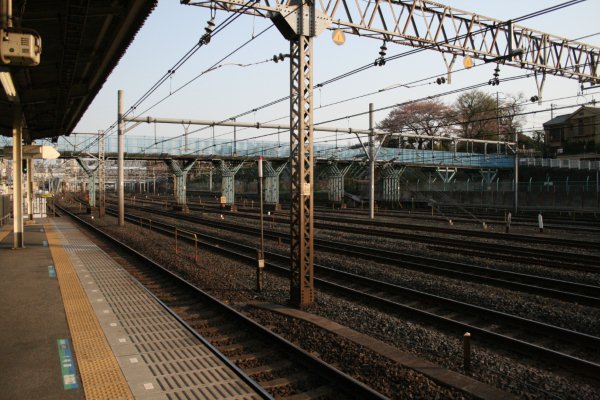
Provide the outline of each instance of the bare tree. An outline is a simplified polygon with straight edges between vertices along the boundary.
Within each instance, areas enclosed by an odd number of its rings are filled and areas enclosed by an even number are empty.
[[[499,139],[509,141],[514,139],[515,132],[520,131],[522,127],[523,117],[522,113],[525,100],[523,93],[516,94],[510,94],[505,97],[499,105],[499,109],[500,137]]]
[[[457,132],[458,136],[471,139],[489,139],[497,134],[497,103],[495,98],[488,94],[478,90],[462,93],[457,99],[453,107],[454,112],[453,115],[455,122],[458,127]]]
[[[411,133],[433,137],[448,136],[449,116],[451,108],[439,100],[435,99],[401,105],[393,109],[384,120],[377,125],[377,128],[393,133]],[[433,141],[423,138],[420,138],[407,141],[409,146],[419,149],[425,148]]]

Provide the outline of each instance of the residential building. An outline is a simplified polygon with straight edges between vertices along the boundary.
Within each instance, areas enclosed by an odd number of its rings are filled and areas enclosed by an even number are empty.
[[[591,158],[595,159],[599,157],[600,149],[600,107],[595,107],[583,106],[570,114],[560,115],[555,117],[544,124],[545,140],[546,145],[551,154],[555,154],[556,156],[567,155],[571,156],[576,155],[580,158]]]

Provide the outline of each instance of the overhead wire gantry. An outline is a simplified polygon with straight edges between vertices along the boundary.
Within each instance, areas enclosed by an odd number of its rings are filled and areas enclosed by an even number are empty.
[[[363,2],[344,0],[314,1],[288,0],[258,0],[252,3],[242,0],[197,1],[180,0],[184,4],[269,18],[290,43],[290,154],[291,176],[291,303],[301,307],[311,305],[314,301],[313,264],[314,253],[313,238],[313,198],[311,194],[314,188],[313,169],[313,61],[312,38],[329,29],[341,32],[419,48],[434,50],[443,53],[449,79],[457,57],[472,58],[534,71],[540,100],[546,74],[565,77],[594,85],[599,83],[598,69],[600,48],[517,25],[514,21],[502,21],[449,7],[439,3],[423,0],[404,1],[382,0]],[[573,0],[551,8],[547,12],[583,1]]]

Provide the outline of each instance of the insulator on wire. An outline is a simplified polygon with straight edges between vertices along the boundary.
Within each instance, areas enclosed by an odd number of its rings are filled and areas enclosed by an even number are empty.
[[[380,45],[380,50],[379,55],[380,57],[375,60],[374,65],[377,66],[381,66],[385,65],[386,62],[385,59],[387,48],[385,39],[381,47]]]
[[[205,34],[201,36],[200,43],[203,44],[207,44],[209,43],[211,39],[212,31],[214,30],[215,24],[215,19],[214,17],[207,21],[207,25],[205,28]]]
[[[215,19],[214,17],[207,21],[207,25],[205,28],[206,33],[211,34],[215,26]]]
[[[290,54],[285,54],[279,53],[279,55],[274,55],[272,59],[275,63],[278,63],[280,61],[284,61],[285,58],[290,56],[288,55]]]
[[[537,102],[541,99],[539,97],[534,95],[534,97],[533,95],[530,99],[530,101],[533,103]]]
[[[499,74],[500,70],[498,64],[494,70],[493,77],[493,78],[488,81],[488,85],[496,86],[499,85],[500,81],[499,78]]]
[[[446,79],[444,77],[440,77],[436,79],[436,83],[439,85],[446,83]]]

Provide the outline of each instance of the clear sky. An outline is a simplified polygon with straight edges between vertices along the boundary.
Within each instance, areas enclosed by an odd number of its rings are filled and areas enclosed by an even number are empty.
[[[289,62],[277,63],[270,62],[243,67],[229,64],[251,64],[272,58],[274,54],[289,53],[289,44],[276,29],[272,28],[225,61],[225,65],[203,75],[186,87],[146,113],[141,112],[210,67],[221,58],[272,24],[268,20],[243,15],[220,33],[208,45],[203,47],[136,111],[136,115],[171,118],[221,120],[249,110],[289,94]],[[77,126],[74,132],[95,132],[108,128],[117,118],[117,89],[125,91],[125,108],[129,107],[185,54],[197,42],[210,18],[210,9],[181,5],[178,0],[160,0],[158,5]],[[316,123],[368,110],[368,104],[372,102],[378,108],[487,81],[492,77],[495,64],[489,64],[453,74],[452,85],[429,84],[433,78],[426,81],[427,85],[408,88],[402,87],[333,106],[326,105],[340,100],[429,77],[445,75],[445,67],[441,52],[427,51],[389,62],[384,67],[375,67],[314,91],[315,110],[314,117]],[[343,47],[332,43],[330,31],[326,31],[314,40],[314,82],[318,83],[374,61],[378,56],[380,41],[349,35]],[[572,39],[599,33],[600,0],[589,0],[563,10],[523,21],[520,25]],[[524,129],[541,128],[541,124],[550,118],[549,105],[575,105],[594,99],[593,90],[585,91],[583,96],[577,96],[581,88],[576,80],[548,77],[543,95],[547,103],[527,105],[527,111],[540,111],[527,120]],[[564,2],[560,0],[488,0],[484,1],[440,0],[446,5],[502,20],[518,17]],[[521,91],[527,98],[537,94],[535,79],[530,78],[483,89],[496,96],[498,90],[501,97]],[[285,101],[273,107],[245,116],[243,121],[264,122],[280,118],[277,123],[288,124],[289,102]],[[133,135],[150,135],[169,136],[183,134],[183,126],[150,125],[144,124],[127,133]],[[367,129],[368,118],[362,115],[326,125]],[[501,67],[500,78],[521,75],[524,71],[509,67]],[[409,47],[388,43],[388,56],[406,52]],[[238,133],[238,138],[250,138],[261,133],[252,128]],[[581,40],[600,47],[600,34]],[[193,138],[209,138],[213,133],[208,129],[194,134]],[[215,128],[217,136],[230,137],[228,128]],[[217,26],[229,16],[226,12],[217,12],[216,21]],[[375,114],[376,121],[383,119],[388,111],[382,111]],[[455,100],[455,95],[441,98],[448,104]],[[456,67],[461,68],[462,59],[458,58]],[[276,140],[276,135],[267,140]]]

